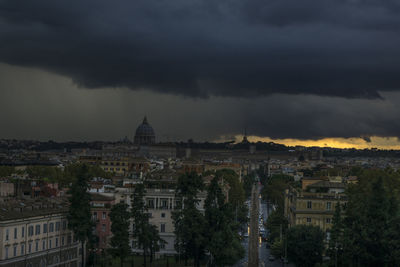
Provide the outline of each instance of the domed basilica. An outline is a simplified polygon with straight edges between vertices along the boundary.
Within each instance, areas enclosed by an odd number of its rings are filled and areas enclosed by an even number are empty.
[[[154,144],[155,142],[155,134],[154,130],[150,124],[148,122],[146,116],[145,116],[141,125],[140,124],[136,130],[136,131],[134,139],[134,143],[140,145],[147,145]]]

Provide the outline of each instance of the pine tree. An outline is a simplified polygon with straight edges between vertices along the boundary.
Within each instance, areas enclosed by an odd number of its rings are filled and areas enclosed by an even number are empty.
[[[91,198],[88,192],[88,181],[90,177],[87,165],[79,165],[76,178],[69,191],[70,196],[69,199],[70,204],[69,211],[67,216],[68,220],[68,227],[73,231],[75,238],[81,242],[82,254],[82,265],[85,266],[85,252],[84,250],[86,241],[91,240],[94,224],[91,218],[91,208],[90,204]]]
[[[215,177],[209,186],[207,192],[207,197],[205,203],[205,215],[207,226],[207,230],[206,234],[207,240],[207,248],[211,255],[213,260],[213,265],[221,266],[228,265],[232,265],[244,256],[244,250],[240,243],[237,231],[238,229],[238,225],[235,221],[232,204],[228,203],[225,203],[225,197],[218,183],[219,179]]]
[[[110,241],[110,252],[113,257],[119,257],[121,266],[122,267],[124,259],[128,256],[130,251],[129,240],[129,235],[130,215],[128,209],[128,205],[124,203],[118,203],[112,207],[110,214],[111,224],[111,230],[113,235]]]
[[[328,255],[329,255],[331,259],[332,265],[337,266],[341,266],[342,264],[341,256],[343,251],[343,226],[342,211],[340,202],[337,202],[335,208],[335,212],[332,221],[332,227],[330,231],[330,238],[329,242]]]
[[[176,198],[180,204],[173,213],[172,216],[174,222],[176,239],[175,240],[175,247],[178,252],[183,254],[186,262],[188,258],[193,258],[196,266],[200,266],[200,259],[204,256],[205,244],[205,240],[204,235],[206,222],[204,216],[197,208],[199,201],[197,196],[204,187],[202,178],[195,173],[192,173],[183,175],[178,178],[176,193]]]
[[[294,262],[297,266],[302,267],[315,266],[315,264],[322,261],[322,255],[324,247],[324,234],[320,228],[315,226],[303,225],[296,225],[288,230],[287,237],[287,250],[289,259]]]
[[[160,238],[159,233],[156,226],[150,224],[149,219],[149,214],[145,203],[144,198],[146,192],[145,188],[143,184],[137,184],[133,193],[132,198],[131,216],[133,220],[133,230],[132,228],[133,235],[137,242],[138,246],[142,248],[143,250],[144,265],[146,266],[146,259],[149,252],[150,254],[150,258],[151,262],[154,253],[159,250],[159,244],[165,242],[164,240]]]

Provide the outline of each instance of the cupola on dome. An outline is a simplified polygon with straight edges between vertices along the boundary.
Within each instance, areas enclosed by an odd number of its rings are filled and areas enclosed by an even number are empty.
[[[153,144],[155,143],[155,134],[154,130],[150,124],[148,122],[146,116],[145,116],[143,120],[142,124],[140,124],[136,130],[134,141],[135,144],[140,144],[144,145]]]

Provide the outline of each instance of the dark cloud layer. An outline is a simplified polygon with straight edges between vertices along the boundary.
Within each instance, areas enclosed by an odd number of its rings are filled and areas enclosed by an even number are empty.
[[[159,92],[198,97],[219,96],[249,97],[264,96],[272,93],[311,94],[330,96],[372,98],[379,97],[378,91],[398,90],[400,86],[400,2],[396,0],[251,0],[247,1],[231,0],[121,0],[117,1],[101,0],[42,1],[14,0],[0,0],[0,61],[10,64],[39,68],[71,77],[77,84],[88,88],[111,87],[127,87],[135,90],[147,89]]]

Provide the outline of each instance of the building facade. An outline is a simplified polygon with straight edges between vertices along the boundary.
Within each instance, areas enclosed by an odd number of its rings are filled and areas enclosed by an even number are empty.
[[[320,193],[308,192],[292,187],[285,191],[285,216],[288,220],[290,226],[301,225],[312,225],[320,227],[324,232],[328,232],[332,226],[332,221],[336,205],[338,202],[342,205],[348,202],[345,193]]]
[[[80,243],[74,240],[73,233],[68,229],[66,215],[67,209],[57,204],[45,204],[40,206],[27,206],[19,205],[19,207],[7,205],[8,208],[2,208],[0,212],[0,266],[27,267],[40,266],[69,266],[74,267],[80,265]]]

